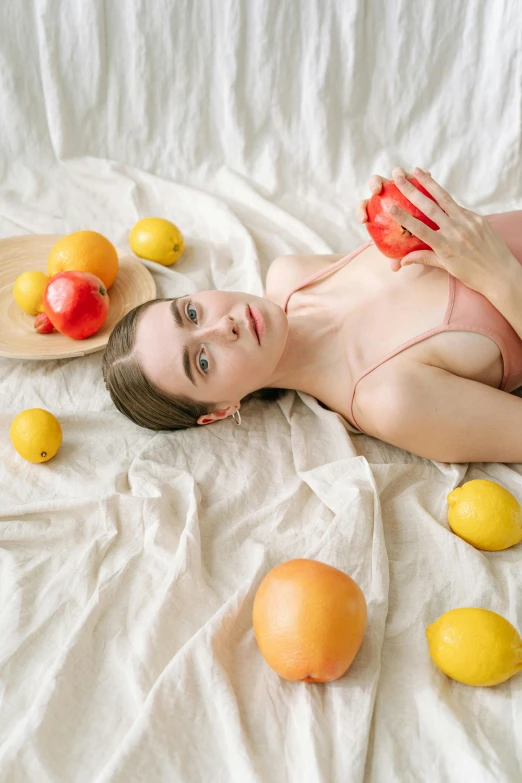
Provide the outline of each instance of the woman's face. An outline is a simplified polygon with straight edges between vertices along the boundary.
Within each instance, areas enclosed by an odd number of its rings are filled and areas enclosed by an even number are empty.
[[[142,368],[148,379],[167,394],[183,395],[202,402],[214,401],[220,409],[231,405],[235,411],[242,397],[255,390],[270,384],[273,373],[282,355],[288,335],[288,319],[283,309],[267,299],[244,293],[211,290],[152,305],[144,312],[138,323],[135,348]],[[263,324],[260,344],[251,327],[252,320],[250,308],[261,313]]]

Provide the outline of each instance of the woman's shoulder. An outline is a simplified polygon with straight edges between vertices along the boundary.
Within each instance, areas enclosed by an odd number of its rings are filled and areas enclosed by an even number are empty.
[[[267,273],[265,284],[265,297],[281,306],[288,293],[299,286],[305,279],[317,273],[345,256],[345,254],[329,254],[327,255],[287,255],[278,257],[271,263]]]

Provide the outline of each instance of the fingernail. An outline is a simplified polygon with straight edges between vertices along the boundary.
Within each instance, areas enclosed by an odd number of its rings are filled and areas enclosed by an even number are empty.
[[[390,207],[390,213],[395,215],[399,214],[399,208],[396,206],[394,205]]]

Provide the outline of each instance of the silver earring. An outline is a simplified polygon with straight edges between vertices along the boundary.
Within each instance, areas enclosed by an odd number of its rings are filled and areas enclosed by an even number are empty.
[[[242,424],[241,423],[241,417],[239,411],[236,411],[233,415],[234,422],[238,425]],[[236,421],[236,414],[238,418]]]

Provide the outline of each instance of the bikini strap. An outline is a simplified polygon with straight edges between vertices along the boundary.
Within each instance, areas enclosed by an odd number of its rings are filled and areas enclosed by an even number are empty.
[[[315,273],[300,283],[288,294],[285,300],[283,309],[286,313],[289,299],[296,292],[300,290],[329,272],[333,271],[342,265],[351,260],[357,255],[369,246],[374,243],[372,239],[332,264],[329,265]]]

